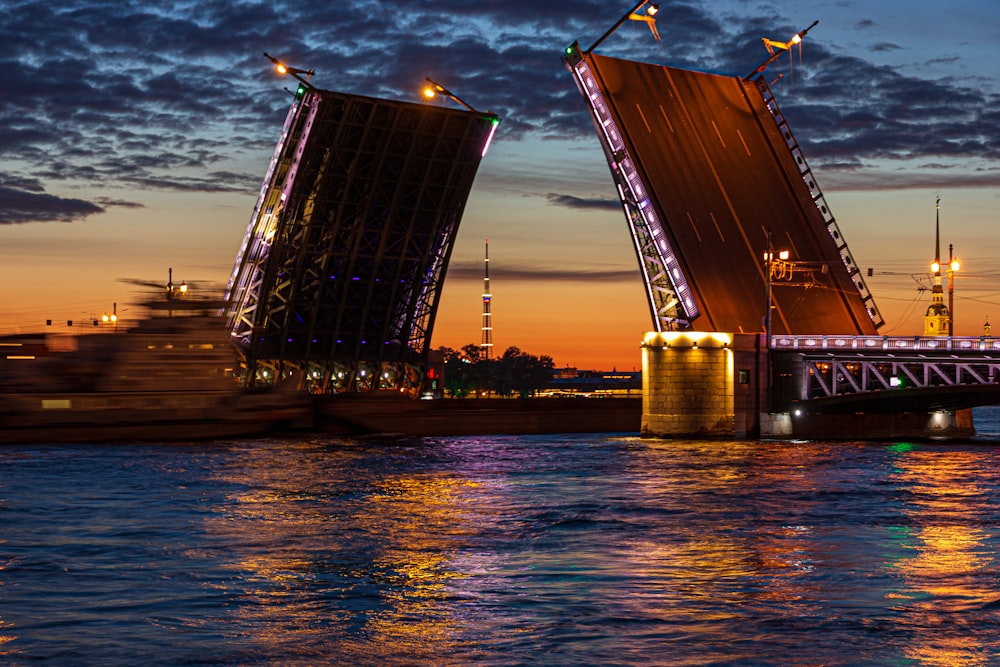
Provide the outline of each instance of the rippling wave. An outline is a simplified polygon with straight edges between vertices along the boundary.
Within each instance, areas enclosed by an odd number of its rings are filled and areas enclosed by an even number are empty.
[[[958,445],[789,442],[686,442],[597,435],[380,440],[306,439],[149,446],[21,446],[0,448],[0,661],[4,664],[702,665],[713,664],[838,665],[986,665],[1000,660],[1000,570],[998,564],[1000,449],[988,441]]]

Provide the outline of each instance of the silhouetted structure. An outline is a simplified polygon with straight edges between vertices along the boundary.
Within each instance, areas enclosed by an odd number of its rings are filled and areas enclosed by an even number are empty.
[[[247,385],[295,373],[314,392],[362,391],[382,388],[414,393],[422,381],[438,300],[454,240],[479,164],[500,120],[492,114],[345,94],[301,85],[289,110],[227,288],[229,330],[245,360]]]

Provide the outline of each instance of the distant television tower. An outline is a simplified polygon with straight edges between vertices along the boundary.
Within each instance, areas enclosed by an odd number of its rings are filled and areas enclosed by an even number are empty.
[[[490,359],[493,343],[492,338],[491,301],[489,266],[488,237],[485,242],[484,283],[484,288],[482,296],[483,305],[482,338],[480,349],[483,358]]]

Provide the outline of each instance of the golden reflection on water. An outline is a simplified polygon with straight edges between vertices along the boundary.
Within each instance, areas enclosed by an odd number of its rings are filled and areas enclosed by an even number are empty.
[[[812,471],[817,452],[807,447],[777,447],[765,450],[755,443],[650,443],[646,454],[639,457],[636,480],[645,489],[651,501],[667,512],[682,512],[695,505],[704,510],[703,498],[716,496],[718,512],[710,517],[705,531],[693,526],[686,540],[653,539],[634,545],[633,559],[643,567],[648,567],[655,580],[671,581],[671,594],[647,599],[654,607],[642,611],[670,617],[685,616],[693,625],[741,617],[759,608],[776,617],[797,618],[812,609],[815,587],[809,578],[817,557],[811,550],[816,538],[808,519],[775,526],[754,524],[754,507],[742,507],[726,499],[728,493],[734,498],[764,496],[775,487],[804,498],[795,506],[798,516],[807,516],[816,502],[803,499],[813,496],[820,482]],[[677,448],[691,448],[695,456],[686,451],[680,458],[702,459],[696,471],[676,467]],[[773,510],[761,509],[763,515]]]
[[[17,636],[6,634],[12,627],[12,625],[0,618],[0,657],[14,655],[8,648],[7,645],[16,640]],[[4,564],[0,563],[0,577],[5,568]],[[3,582],[0,578],[0,590],[2,592]],[[0,540],[0,544],[4,544],[5,540]]]
[[[368,632],[375,645],[383,648],[387,656],[431,656],[438,652],[449,652],[454,642],[455,619],[451,604],[447,604],[448,589],[457,579],[465,577],[454,565],[453,560],[469,530],[461,516],[463,507],[477,488],[477,484],[468,480],[424,474],[406,474],[381,479],[379,489],[353,520],[376,530],[379,549],[371,562],[375,570],[385,573],[388,585],[381,590],[386,611],[368,618]]]
[[[997,593],[984,583],[994,563],[987,542],[989,534],[971,523],[976,515],[988,516],[992,511],[977,480],[975,455],[967,451],[934,450],[930,451],[907,451],[897,459],[895,476],[912,495],[905,512],[912,524],[909,532],[911,553],[892,565],[901,574],[903,585],[899,591],[889,594],[909,615],[918,617],[912,635],[915,641],[905,649],[905,655],[923,664],[946,667],[987,664],[987,649],[978,632],[961,630],[962,612],[980,609],[985,604],[997,601]]]
[[[214,514],[205,527],[223,544],[232,545],[230,568],[236,579],[226,586],[239,597],[231,612],[241,633],[266,655],[304,656],[334,653],[346,663],[353,657],[367,664],[403,657],[419,662],[452,649],[454,621],[451,605],[441,604],[452,581],[464,576],[450,562],[468,531],[460,515],[477,489],[476,482],[447,475],[417,473],[381,474],[372,487],[354,487],[348,500],[338,499],[334,506],[345,510],[341,516],[330,516],[324,498],[341,492],[356,480],[344,479],[336,467],[324,465],[327,456],[307,446],[286,445],[284,450],[247,451],[245,461],[229,466],[222,478],[226,484],[246,489],[227,498],[226,512]],[[350,456],[350,452],[331,452],[329,457]]]
[[[7,650],[5,646],[16,640],[16,636],[7,634],[3,634],[4,631],[10,629],[11,625],[0,619],[0,657],[13,655],[13,653]]]

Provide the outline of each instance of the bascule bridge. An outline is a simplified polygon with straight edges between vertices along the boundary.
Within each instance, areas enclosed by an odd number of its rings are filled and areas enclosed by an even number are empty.
[[[922,341],[918,338],[895,339],[877,335],[883,319],[824,196],[764,75],[768,64],[796,44],[815,23],[785,43],[764,40],[772,56],[745,76],[724,76],[598,55],[594,49],[628,18],[647,22],[656,37],[654,5],[640,2],[589,49],[575,43],[564,50],[563,60],[583,99],[609,167],[631,235],[646,292],[653,327],[643,341],[643,433],[648,435],[740,437],[779,436],[922,435],[968,431],[958,410],[1000,399],[993,384],[1000,379],[1000,346],[990,339]]]
[[[740,437],[861,434],[890,436],[955,432],[963,409],[999,401],[1000,347],[993,339],[894,338],[878,335],[883,319],[812,171],[764,75],[769,59],[745,76],[724,76],[603,56],[594,50],[613,29],[587,50],[576,43],[565,49],[562,58],[585,104],[605,156],[635,250],[653,326],[642,342],[644,395],[641,431],[647,435]],[[378,99],[318,89],[311,84],[311,72],[284,68],[300,80],[268,169],[228,286],[228,329],[242,357],[247,385],[289,376],[314,393],[391,391],[415,397],[427,378],[431,333],[454,239],[480,162],[500,121],[495,114],[478,111],[433,81],[430,90],[456,100],[461,109]],[[644,0],[619,22],[635,16],[656,27]]]

